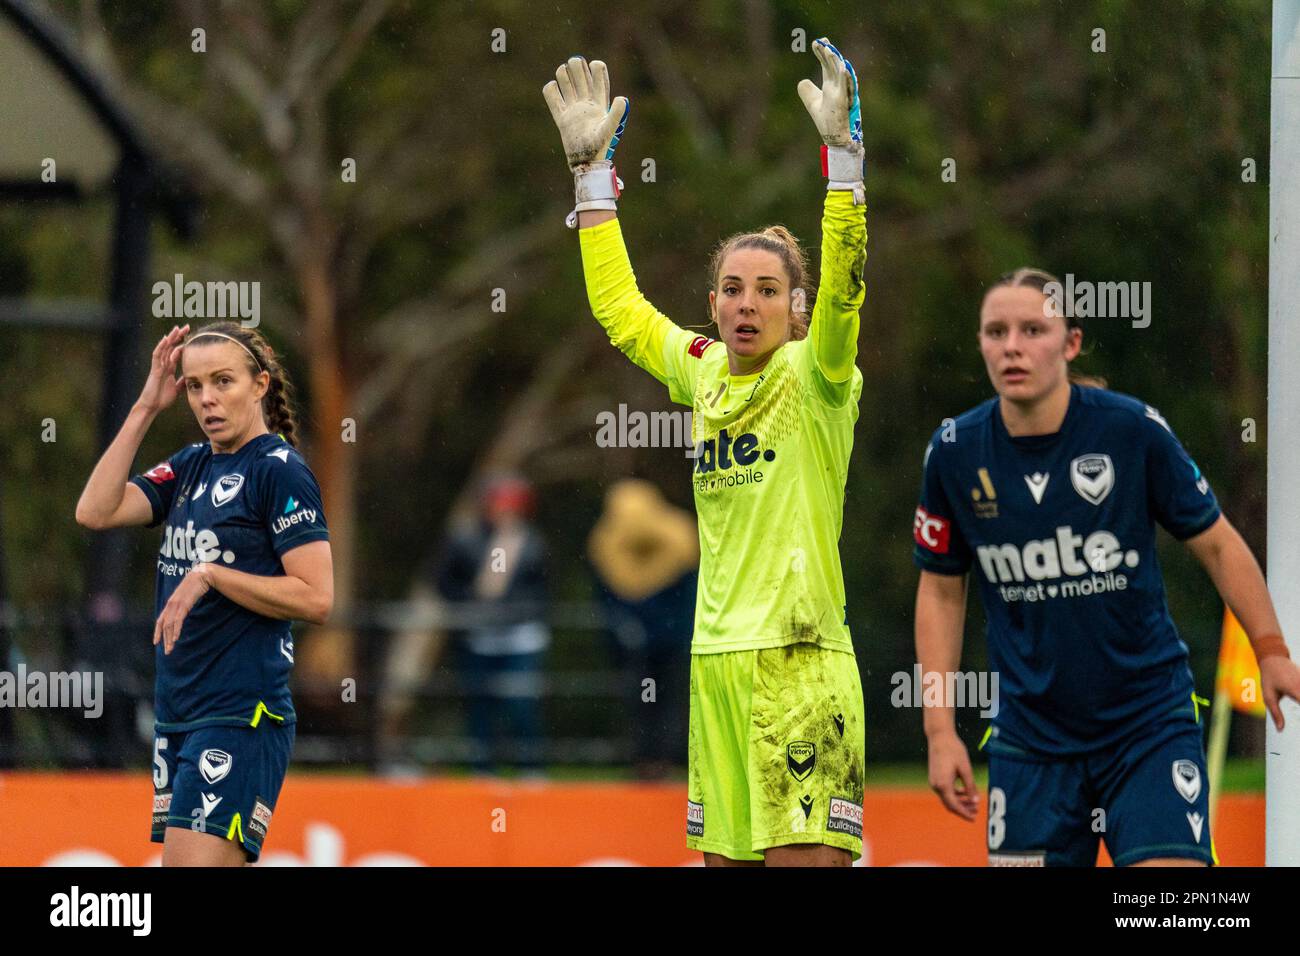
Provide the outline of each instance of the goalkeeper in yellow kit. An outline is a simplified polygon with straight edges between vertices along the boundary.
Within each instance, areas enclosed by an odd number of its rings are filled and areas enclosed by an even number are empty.
[[[611,160],[629,110],[624,96],[611,101],[605,63],[571,57],[544,91],[575,177],[576,207],[568,223],[578,227],[589,300],[614,345],[667,386],[672,401],[691,406],[696,457],[692,478],[702,551],[691,663],[687,845],[704,853],[706,864],[844,865],[861,856],[864,736],[862,691],[846,618],[843,578],[838,551],[847,470],[863,379],[855,364],[866,242],[860,113],[854,69],[826,39],[813,43],[824,82],[801,81],[798,92],[823,138],[823,172],[829,180],[822,224],[821,286],[810,321],[805,304],[812,298],[803,253],[794,237],[780,226],[727,238],[713,257],[709,303],[720,341],[680,328],[653,307],[638,290],[614,209],[620,186]]]

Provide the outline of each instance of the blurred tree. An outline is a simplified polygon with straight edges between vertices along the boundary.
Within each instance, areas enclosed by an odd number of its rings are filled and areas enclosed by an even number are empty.
[[[267,326],[304,367],[313,464],[324,486],[340,564],[339,596],[400,597],[475,475],[504,466],[536,477],[560,595],[587,593],[581,548],[606,482],[634,471],[660,484],[678,505],[690,502],[681,450],[596,448],[596,410],[668,408],[663,389],[606,345],[588,311],[575,236],[560,224],[571,202],[570,181],[540,88],[575,50],[608,61],[615,90],[633,97],[632,116],[616,157],[627,186],[619,212],[642,290],[680,325],[703,323],[710,247],[728,232],[781,220],[816,248],[821,196],[816,135],[793,90],[816,63],[798,44],[828,34],[858,66],[868,161],[868,289],[858,361],[866,378],[843,531],[846,584],[873,725],[872,759],[918,757],[923,743],[916,714],[887,708],[889,676],[912,662],[910,528],[924,441],[940,421],[992,395],[974,343],[981,292],[1000,271],[1028,263],[1098,281],[1151,281],[1153,314],[1146,329],[1117,318],[1087,322],[1083,368],[1161,408],[1256,551],[1263,549],[1268,145],[1269,8],[1259,1],[996,0],[942,5],[771,0],[628,0],[620,5],[287,1],[114,5],[64,0],[56,6],[156,135],[173,146],[208,190],[208,238],[199,252],[161,253],[159,271],[262,277]],[[92,368],[93,357],[28,343],[0,355],[0,372],[35,384],[0,407],[0,435],[17,435],[39,388],[42,414],[86,400],[59,362]],[[1211,675],[1221,607],[1198,565],[1170,546],[1163,559],[1170,600],[1202,688]],[[0,263],[20,261],[36,291],[75,280],[86,224],[27,225],[0,233]],[[59,568],[76,530],[11,495],[27,593],[46,597]],[[39,470],[25,445],[6,458],[11,489]],[[174,446],[191,435],[173,422],[158,425]],[[70,413],[68,447],[90,452]],[[339,440],[343,417],[357,421],[356,444]],[[983,641],[970,637],[967,666],[983,662]],[[193,28],[207,29],[206,53],[191,52]],[[1256,419],[1256,442],[1242,442],[1242,419]],[[1242,181],[1242,159],[1257,161],[1256,182]],[[343,159],[356,159],[356,183],[342,181]],[[505,290],[505,312],[491,311],[495,289]],[[505,50],[493,51],[492,30],[505,30]]]
[[[459,261],[435,288],[392,304],[375,325],[370,362],[363,360],[353,328],[367,295],[366,266],[375,247],[391,234],[443,212],[460,198],[457,153],[443,148],[442,133],[465,120],[455,113],[456,75],[394,64],[390,47],[375,32],[394,4],[387,0],[342,5],[328,0],[271,7],[252,0],[211,5],[189,0],[171,7],[152,32],[156,46],[132,50],[130,70],[124,70],[115,51],[127,38],[138,39],[133,15],[107,23],[97,0],[84,0],[79,7],[83,44],[154,136],[168,145],[207,190],[236,207],[242,223],[261,231],[290,278],[301,315],[312,431],[311,456],[330,516],[337,589],[336,610],[345,621],[354,592],[355,516],[361,457],[345,438],[348,420],[363,435],[386,397],[415,373],[426,383],[465,352],[493,318],[480,296],[486,266],[508,268],[539,245],[545,233],[526,224]],[[408,5],[397,27],[403,31],[437,33],[438,17],[429,7]],[[378,67],[385,80],[359,101],[345,89]],[[340,644],[329,676],[350,672],[351,652]]]

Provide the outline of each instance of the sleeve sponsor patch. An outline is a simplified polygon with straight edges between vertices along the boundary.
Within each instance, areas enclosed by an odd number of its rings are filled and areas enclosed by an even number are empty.
[[[702,803],[698,803],[688,800],[687,809],[687,836],[698,836],[702,837],[704,832],[704,809]]]
[[[861,805],[843,797],[832,796],[829,803],[828,818],[826,827],[827,831],[845,833],[859,839],[862,837],[863,809]]]
[[[259,796],[255,798],[254,807],[248,825],[249,830],[260,838],[264,840],[272,817],[272,811]]]
[[[914,522],[914,537],[917,544],[935,554],[947,554],[949,550],[950,534],[951,527],[949,520],[928,513],[919,505],[916,510]]]
[[[687,350],[690,355],[698,359],[702,357],[704,352],[710,345],[715,344],[716,340],[701,335],[694,338]]]
[[[173,794],[171,790],[155,793],[153,798],[152,825],[154,829],[165,828],[171,807]]]
[[[175,475],[168,460],[158,464],[148,471],[144,473],[144,477],[152,483],[156,485],[160,485],[175,479]]]

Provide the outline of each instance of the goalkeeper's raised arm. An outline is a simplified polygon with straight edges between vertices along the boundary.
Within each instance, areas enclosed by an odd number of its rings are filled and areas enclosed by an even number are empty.
[[[812,49],[821,64],[823,80],[820,89],[808,78],[801,81],[797,90],[823,139],[823,170],[828,182],[822,225],[822,256],[819,292],[809,332],[814,360],[836,405],[850,398],[856,355],[860,311],[865,295],[863,276],[866,254],[865,200],[863,181],[863,148],[857,78],[852,66],[827,39],[821,38],[813,42]]]
[[[593,311],[615,346],[669,387],[674,400],[690,405],[690,384],[676,374],[664,354],[691,337],[651,305],[639,291],[614,210],[621,186],[612,160],[629,111],[629,101],[620,95],[610,105],[607,65],[575,56],[557,69],[556,76],[542,91],[559,131],[575,183],[575,207],[566,224],[580,227],[580,240],[589,299]]]

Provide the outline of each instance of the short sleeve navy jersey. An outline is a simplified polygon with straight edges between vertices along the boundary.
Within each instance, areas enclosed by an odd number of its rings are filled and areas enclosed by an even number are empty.
[[[1156,410],[1134,398],[1101,389],[1073,385],[1062,429],[1052,435],[1013,437],[1006,431],[996,397],[937,430],[926,451],[921,499],[914,518],[914,562],[925,571],[957,575],[972,570],[979,583],[987,618],[990,667],[998,674],[1000,706],[993,730],[1045,754],[1078,754],[1105,747],[1147,721],[1189,705],[1193,687],[1186,649],[1169,614],[1155,548],[1156,522],[1182,541],[1211,527],[1221,512],[1206,480]]]
[[[143,490],[153,507],[152,527],[164,523],[164,534],[158,558],[155,615],[160,612],[193,563],[207,562],[262,576],[284,575],[281,556],[297,546],[329,538],[317,482],[299,453],[278,435],[268,434],[257,437],[232,454],[214,454],[207,441],[186,447],[132,482]],[[284,724],[295,721],[288,681],[294,654],[289,622],[263,616],[239,605],[212,589],[195,604],[182,624],[180,638],[168,656],[159,642],[156,652],[156,720],[159,731],[182,731],[210,725],[254,725],[265,716]]]

